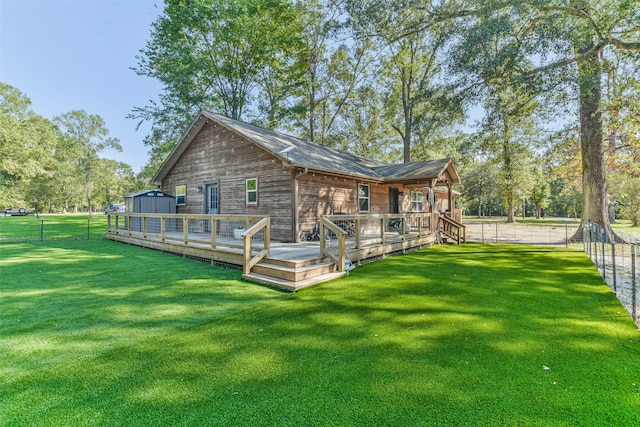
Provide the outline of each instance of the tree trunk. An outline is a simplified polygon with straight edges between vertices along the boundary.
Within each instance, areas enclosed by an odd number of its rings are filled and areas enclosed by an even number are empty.
[[[507,198],[507,207],[508,205],[507,212],[507,223],[515,223],[514,212],[514,204],[512,195],[508,195]]]
[[[578,64],[580,92],[579,102],[580,106],[580,136],[582,163],[583,202],[582,227],[590,220],[602,226],[607,234],[608,241],[612,241],[614,235],[611,228],[607,212],[606,177],[602,123],[602,118],[600,110],[601,95],[600,66],[600,59],[596,56],[592,56]]]

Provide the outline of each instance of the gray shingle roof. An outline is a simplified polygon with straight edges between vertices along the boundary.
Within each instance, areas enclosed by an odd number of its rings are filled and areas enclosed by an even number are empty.
[[[240,134],[269,151],[291,161],[296,166],[306,167],[328,171],[332,171],[357,175],[364,177],[381,178],[372,168],[384,165],[383,163],[337,149],[317,144],[309,141],[228,118],[217,114],[204,113],[209,117],[230,129]],[[284,149],[295,147],[285,154],[280,154]]]
[[[447,168],[455,175],[454,183],[459,182],[459,177],[449,158],[423,162],[416,162],[394,165],[385,165],[381,162],[329,147],[320,145],[306,140],[228,118],[224,116],[204,111],[201,111],[191,128],[196,128],[199,122],[202,127],[201,119],[205,118],[216,122],[284,160],[289,160],[292,165],[322,172],[359,177],[379,181],[424,180],[438,178]],[[186,132],[155,175],[153,180],[158,186],[194,138],[197,132]]]

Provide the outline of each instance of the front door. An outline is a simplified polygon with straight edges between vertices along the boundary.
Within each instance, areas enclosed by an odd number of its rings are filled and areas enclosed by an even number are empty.
[[[396,188],[390,188],[389,191],[389,213],[391,214],[395,214],[399,213],[399,190]]]
[[[210,214],[219,214],[219,189],[218,182],[214,182],[206,184],[206,188],[205,195],[206,198],[205,203],[205,213]]]

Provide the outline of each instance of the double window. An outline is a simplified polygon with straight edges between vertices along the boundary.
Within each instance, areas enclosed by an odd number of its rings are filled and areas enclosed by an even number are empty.
[[[186,185],[178,185],[175,187],[176,201],[176,205],[178,206],[185,205],[186,203]]]
[[[258,201],[258,182],[257,178],[246,179],[246,205],[257,205]]]
[[[363,184],[358,184],[358,204],[360,212],[370,212],[370,189],[369,185]]]
[[[411,195],[411,203],[412,205],[411,210],[414,212],[423,211],[424,209],[424,197],[422,192],[413,192],[412,190]]]

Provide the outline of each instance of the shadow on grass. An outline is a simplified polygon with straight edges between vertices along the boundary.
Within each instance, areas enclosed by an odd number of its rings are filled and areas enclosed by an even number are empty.
[[[613,425],[638,424],[640,355],[636,328],[582,253],[567,250],[475,245],[431,248],[359,267],[348,277],[294,294],[284,294],[240,281],[240,273],[110,242],[75,246],[56,245],[50,254],[66,254],[60,264],[45,258],[48,248],[21,248],[0,261],[17,279],[0,287],[3,305],[12,311],[0,313],[0,368],[4,383],[0,420],[4,423],[46,425],[92,424],[177,425],[596,425],[605,420]],[[37,284],[21,278],[46,267],[50,269]],[[41,264],[11,263],[21,252],[32,259],[43,257]]]

